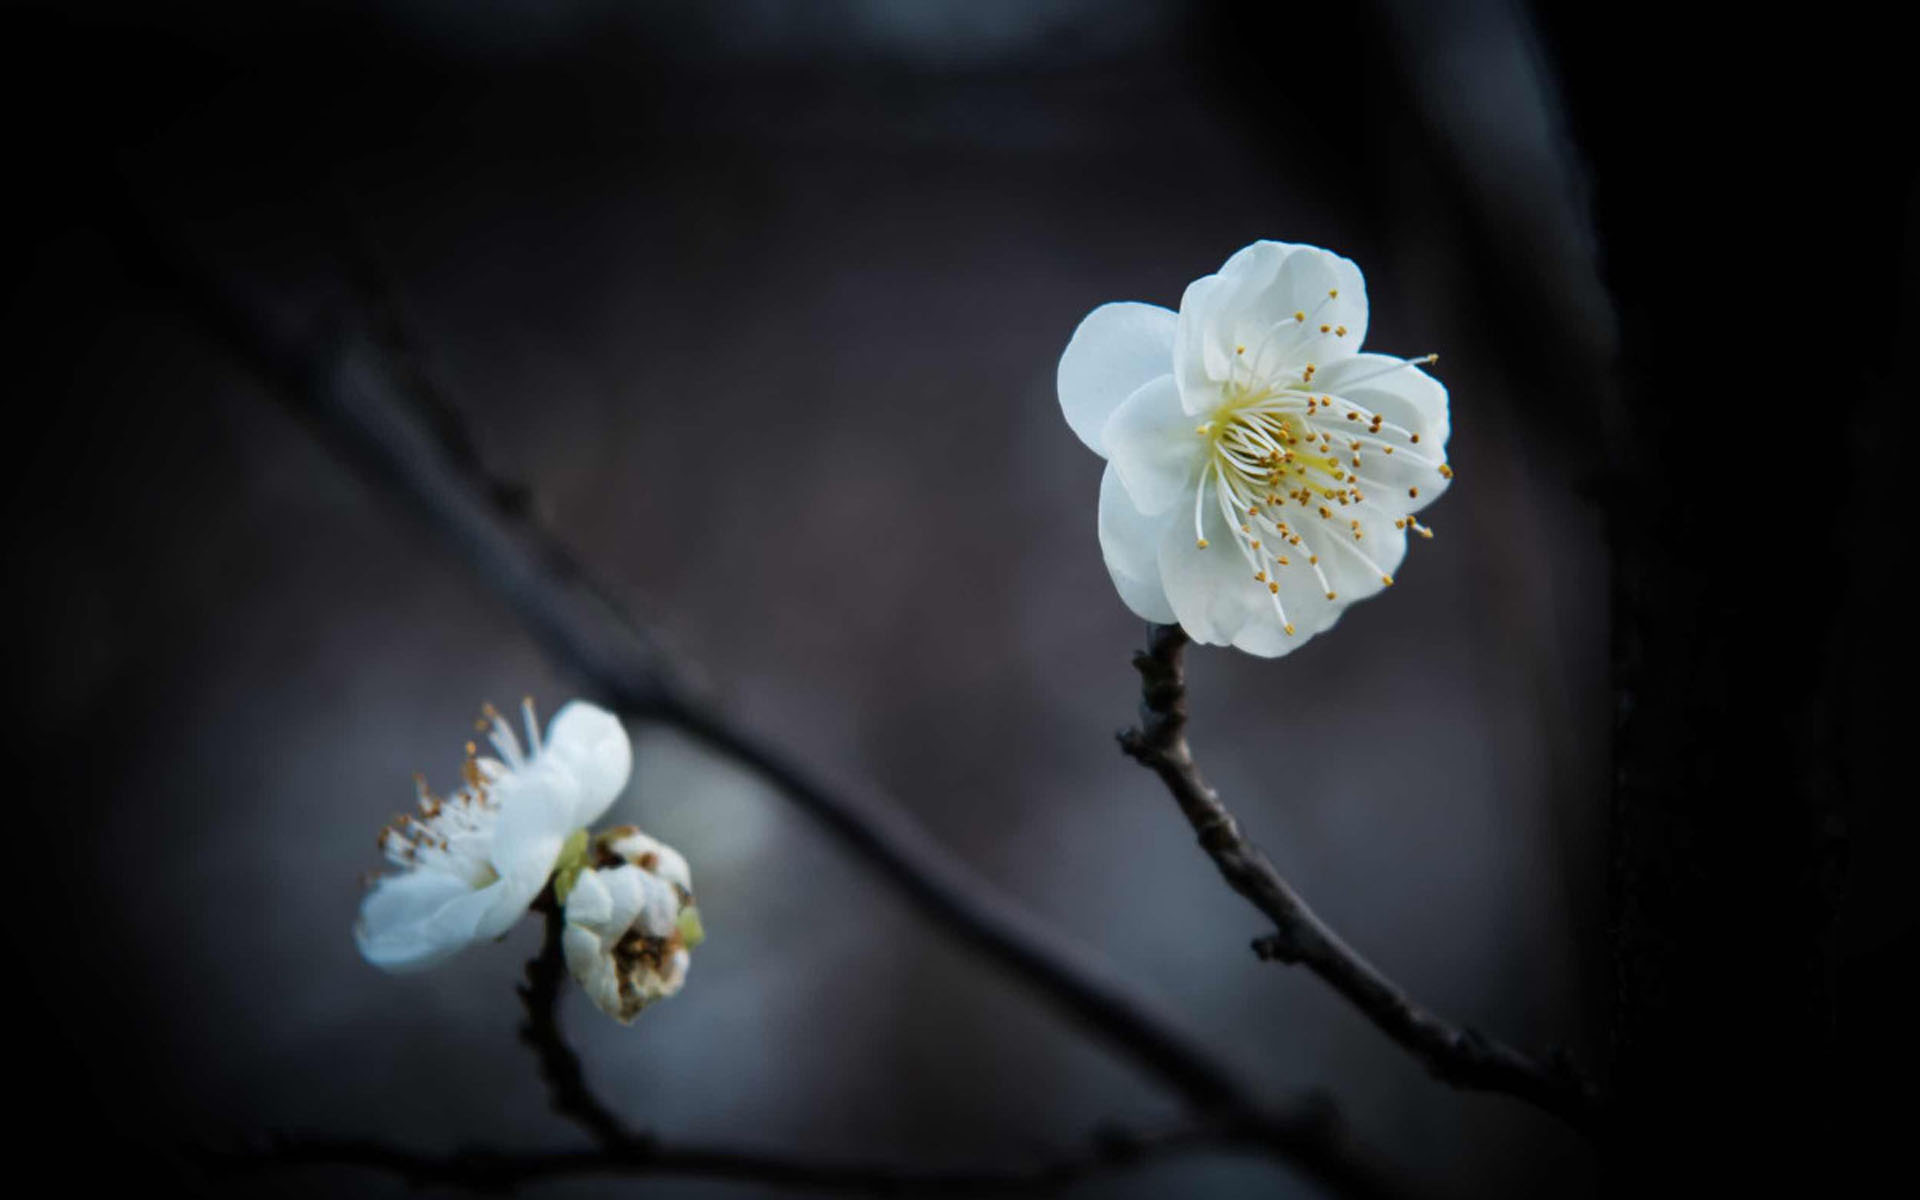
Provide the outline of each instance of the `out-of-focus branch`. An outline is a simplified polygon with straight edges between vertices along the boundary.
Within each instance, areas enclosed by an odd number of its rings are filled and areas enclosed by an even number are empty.
[[[1397,1043],[1421,1060],[1435,1076],[1457,1087],[1507,1093],[1547,1110],[1585,1133],[1594,1131],[1598,1107],[1596,1094],[1562,1055],[1541,1063],[1470,1028],[1452,1025],[1423,1007],[1341,940],[1287,883],[1264,853],[1241,833],[1236,820],[1198,770],[1185,735],[1188,713],[1183,659],[1188,637],[1179,626],[1151,625],[1148,648],[1133,659],[1142,679],[1141,725],[1119,735],[1123,751],[1159,775],[1226,881],[1274,922],[1276,932],[1255,940],[1254,949],[1264,959],[1305,966],[1326,981]]]
[[[469,1150],[447,1155],[423,1154],[378,1141],[358,1139],[278,1139],[259,1150],[222,1154],[201,1153],[197,1159],[215,1175],[237,1175],[281,1166],[355,1166],[397,1175],[414,1185],[456,1186],[483,1193],[507,1192],[526,1184],[577,1176],[692,1176],[797,1190],[899,1195],[1002,1194],[1048,1192],[1099,1174],[1116,1172],[1182,1153],[1206,1150],[1274,1154],[1275,1125],[1252,1114],[1202,1114],[1160,1131],[1103,1130],[1086,1149],[1027,1166],[915,1169],[893,1164],[820,1161],[730,1147],[662,1144],[651,1136],[633,1133],[591,1090],[577,1053],[566,1040],[557,1015],[565,969],[561,937],[565,916],[549,894],[534,906],[545,914],[545,935],[541,949],[527,964],[527,982],[518,990],[526,1010],[521,1038],[536,1051],[555,1111],[584,1128],[596,1141],[596,1148],[515,1153]],[[1390,1195],[1372,1176],[1314,1172],[1345,1195]],[[1337,1139],[1337,1113],[1326,1106],[1302,1108],[1300,1119],[1321,1122],[1326,1139]]]
[[[1023,1167],[991,1168],[914,1169],[892,1164],[820,1161],[729,1146],[664,1145],[642,1136],[600,1148],[509,1153],[472,1150],[443,1155],[417,1153],[374,1141],[278,1139],[258,1151],[199,1155],[200,1165],[215,1177],[233,1177],[292,1166],[357,1167],[394,1174],[416,1186],[452,1186],[483,1193],[504,1193],[529,1184],[582,1176],[621,1177],[684,1176],[803,1191],[913,1196],[1026,1194],[1051,1192],[1098,1175],[1116,1173],[1188,1153],[1232,1151],[1259,1152],[1266,1148],[1261,1132],[1197,1120],[1159,1133],[1105,1132],[1088,1149]]]
[[[330,444],[391,490],[459,550],[480,577],[502,595],[556,660],[570,666],[601,699],[625,716],[675,725],[760,776],[837,836],[934,922],[1180,1094],[1196,1111],[1246,1132],[1245,1140],[1344,1195],[1381,1195],[1394,1191],[1315,1104],[1274,1112],[1257,1103],[1234,1074],[1096,958],[1027,912],[932,839],[897,806],[829,789],[783,750],[761,739],[688,692],[646,631],[609,600],[566,550],[531,517],[524,491],[489,474],[463,437],[453,436],[448,406],[421,392],[418,376],[395,369],[388,354],[349,326],[318,337],[267,316],[269,306],[187,252],[132,206],[108,215],[107,226],[134,267],[177,292],[188,314],[258,373]]]
[[[567,1041],[559,1024],[558,1003],[566,973],[563,949],[564,911],[550,893],[543,894],[544,938],[540,952],[526,964],[526,982],[517,988],[527,1014],[519,1032],[522,1040],[536,1052],[554,1111],[583,1127],[603,1148],[624,1149],[634,1140],[622,1121],[600,1101],[587,1084],[580,1058]]]

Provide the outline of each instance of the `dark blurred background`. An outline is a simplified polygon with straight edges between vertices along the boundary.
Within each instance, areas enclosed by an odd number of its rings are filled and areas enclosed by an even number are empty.
[[[1607,1037],[1608,570],[1599,489],[1617,325],[1598,270],[1586,179],[1540,39],[1506,0],[1292,7],[1209,3],[495,3],[365,0],[331,5],[10,6],[5,47],[11,198],[23,206],[5,316],[16,426],[8,512],[13,730],[28,768],[15,822],[10,990],[34,1023],[17,1087],[45,1098],[33,1135],[94,1145],[143,1178],[195,1181],[171,1147],[255,1141],[272,1131],[376,1136],[423,1149],[572,1145],[513,1032],[532,925],[425,975],[393,979],[360,962],[349,933],[379,826],[410,799],[410,772],[451,781],[477,705],[533,693],[548,711],[577,691],[465,562],[337,455],[176,298],[132,269],[109,227],[129,203],[299,328],[325,328],[376,278],[490,468],[527,483],[538,512],[734,711],[838,783],[882,789],[1005,890],[1100,953],[1275,1100],[1319,1088],[1393,1168],[1437,1195],[1588,1194],[1593,1150],[1529,1107],[1440,1085],[1311,977],[1254,960],[1257,914],[1223,887],[1157,783],[1114,750],[1137,696],[1128,658],[1143,632],[1110,589],[1093,531],[1099,465],[1059,418],[1052,372],[1079,317],[1114,298],[1177,305],[1183,286],[1256,237],[1334,247],[1367,271],[1374,349],[1443,355],[1459,478],[1393,589],[1284,661],[1195,652],[1196,748],[1254,838],[1361,950],[1442,1013],[1605,1071]],[[623,1030],[571,995],[564,1012],[596,1083],[640,1127],[674,1137],[936,1165],[1024,1155],[1077,1142],[1101,1121],[1167,1118],[1174,1101],[941,936],[780,798],[674,736],[636,727],[637,776],[617,811],[688,854],[709,932],[684,993]],[[1284,1167],[1218,1154],[1081,1186],[1086,1195],[1314,1195]],[[249,1194],[400,1194],[397,1181],[317,1167],[247,1180]],[[1912,902],[1862,907],[1848,929],[1858,956],[1911,946]],[[1891,880],[1911,847],[1911,819],[1870,828],[1868,863]],[[742,1195],[746,1187],[657,1179],[655,1195]]]

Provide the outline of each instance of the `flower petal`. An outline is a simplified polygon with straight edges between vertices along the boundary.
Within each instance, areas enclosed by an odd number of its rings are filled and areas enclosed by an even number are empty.
[[[435,871],[414,870],[381,877],[363,899],[354,932],[356,943],[365,960],[377,967],[396,972],[423,968],[445,959],[467,943],[446,944],[432,937],[427,924],[438,911],[457,900],[475,893],[454,875]]]
[[[1242,325],[1235,334],[1253,356],[1257,340],[1275,328],[1296,331],[1289,362],[1314,363],[1319,370],[1357,353],[1367,331],[1369,313],[1364,278],[1356,264],[1340,255],[1309,245],[1288,245],[1288,254],[1271,287],[1249,301],[1241,316]],[[1296,314],[1305,314],[1305,321],[1298,320]]]
[[[548,729],[541,761],[551,760],[568,769],[578,782],[579,791],[575,801],[570,828],[586,827],[604,814],[625,787],[632,767],[631,743],[620,720],[608,711],[579,700],[569,702],[555,716]]]
[[[1175,313],[1163,307],[1135,302],[1106,303],[1092,311],[1079,325],[1063,353],[1057,371],[1057,390],[1063,414],[1072,431],[1091,449],[1105,457],[1102,431],[1117,408],[1144,384],[1171,371]]]
[[[538,880],[532,892],[536,893],[551,872],[567,836],[580,826],[575,820],[579,783],[572,773],[556,763],[543,760],[501,778],[492,785],[499,807],[491,854],[493,865],[502,878]]]
[[[1158,552],[1161,579],[1171,606],[1188,635],[1202,644],[1231,644],[1247,621],[1257,619],[1261,609],[1271,611],[1267,590],[1253,578],[1256,569],[1239,550],[1212,494],[1203,500],[1201,532],[1209,544],[1199,548],[1193,528],[1184,520],[1171,520],[1162,532]]]
[[[1406,554],[1405,532],[1394,527],[1395,515],[1369,503],[1337,509],[1332,520],[1302,520],[1294,526],[1310,553],[1315,554],[1332,590],[1337,594],[1339,608],[1379,593],[1399,568]],[[1359,539],[1354,537],[1354,522],[1358,522]]]
[[[472,943],[504,933],[526,910],[545,879],[527,887],[524,881],[501,880],[477,890],[448,873],[428,870],[415,870],[381,878],[363,902],[355,934],[360,951],[370,964],[394,972],[417,970],[437,964]]]
[[[1417,366],[1389,356],[1363,353],[1330,365],[1325,372],[1316,375],[1314,387],[1380,414],[1384,419],[1420,436],[1420,452],[1431,457],[1442,453],[1450,432],[1447,391],[1445,386]]]
[[[468,942],[486,940],[502,935],[523,917],[547,881],[546,873],[535,875],[506,876],[474,893],[472,901],[457,901],[435,916],[430,924],[440,934],[449,938],[462,937]]]
[[[1129,497],[1115,466],[1110,463],[1102,476],[1099,504],[1098,531],[1105,564],[1125,605],[1144,620],[1166,624],[1176,620],[1159,578],[1158,543],[1162,528],[1176,509],[1153,519],[1140,513]]]
[[[1235,375],[1269,377],[1283,369],[1290,372],[1312,362],[1317,368],[1355,354],[1364,338],[1369,317],[1363,276],[1352,261],[1317,247],[1262,240],[1237,251],[1216,274],[1191,283],[1183,297],[1175,339],[1175,370],[1186,411],[1199,416],[1219,404],[1221,386]]]
[[[684,857],[675,849],[643,832],[637,826],[625,825],[602,834],[604,849],[628,862],[641,867],[664,880],[692,892],[690,869]]]
[[[1169,374],[1145,384],[1124,402],[1109,421],[1102,435],[1111,461],[1136,509],[1145,516],[1157,516],[1184,498],[1191,498],[1191,486],[1206,459],[1207,441],[1195,433],[1192,418],[1183,410],[1178,388]]]
[[[565,914],[568,922],[590,928],[597,933],[611,927],[615,911],[613,898],[599,870],[584,867],[579,873],[565,903]]]
[[[1194,281],[1183,294],[1175,335],[1174,370],[1180,384],[1185,411],[1193,415],[1209,412],[1219,403],[1219,385],[1231,375],[1235,361],[1233,331],[1239,323],[1238,313],[1250,297],[1272,284],[1289,246],[1260,240],[1232,255],[1217,273]]]
[[[634,1010],[623,1002],[618,974],[613,958],[603,950],[601,940],[594,932],[584,927],[569,924],[563,932],[562,945],[564,956],[570,973],[586,992],[595,1005],[610,1016],[625,1023],[631,1020]]]

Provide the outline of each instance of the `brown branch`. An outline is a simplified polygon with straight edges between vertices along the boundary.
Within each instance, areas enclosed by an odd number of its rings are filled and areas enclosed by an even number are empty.
[[[1456,1087],[1506,1093],[1528,1101],[1591,1135],[1599,1108],[1595,1093],[1562,1054],[1543,1064],[1470,1028],[1452,1025],[1425,1008],[1342,941],[1280,875],[1266,855],[1240,832],[1237,822],[1198,769],[1186,738],[1188,711],[1183,659],[1188,638],[1178,626],[1152,625],[1147,650],[1134,656],[1134,664],[1142,678],[1141,725],[1118,735],[1123,751],[1159,775],[1224,878],[1273,922],[1276,931],[1253,942],[1262,959],[1306,966],[1341,994],[1393,1040],[1421,1060],[1435,1076]]]
[[[634,1140],[622,1121],[600,1101],[587,1084],[580,1058],[566,1040],[558,1019],[558,1001],[566,972],[563,949],[564,911],[550,891],[543,894],[539,905],[544,917],[544,938],[540,952],[526,964],[526,982],[516,989],[527,1013],[519,1032],[521,1040],[536,1051],[554,1111],[583,1127],[603,1148],[624,1150]]]
[[[344,327],[319,337],[268,316],[274,308],[182,249],[129,203],[103,214],[105,229],[137,272],[175,292],[185,312],[247,365],[338,451],[390,490],[465,557],[477,576],[501,594],[554,659],[571,667],[606,704],[629,717],[673,724],[754,772],[837,836],[932,921],[1181,1095],[1199,1114],[1256,1132],[1258,1145],[1341,1194],[1384,1195],[1394,1191],[1314,1104],[1274,1113],[1256,1101],[1236,1075],[1096,957],[1042,922],[927,835],[898,805],[847,795],[823,784],[789,755],[692,697],[648,632],[623,612],[531,514],[525,491],[489,474],[437,396],[423,395],[418,373],[399,370],[371,340]]]
[[[917,1169],[886,1163],[821,1161],[730,1146],[661,1144],[641,1136],[600,1148],[509,1153],[469,1150],[443,1155],[423,1154],[368,1140],[277,1139],[260,1150],[195,1155],[197,1162],[214,1177],[232,1177],[295,1166],[357,1167],[391,1173],[416,1186],[452,1186],[483,1193],[504,1193],[529,1184],[583,1176],[680,1176],[749,1183],[787,1190],[911,1196],[1048,1193],[1096,1176],[1115,1173],[1189,1153],[1229,1151],[1272,1153],[1259,1131],[1196,1121],[1151,1135],[1112,1129],[1096,1137],[1089,1148],[1024,1167]],[[1380,1194],[1363,1181],[1349,1190],[1361,1195]]]
[[[1105,1129],[1087,1149],[1028,1166],[913,1169],[889,1163],[820,1161],[731,1147],[665,1144],[631,1131],[591,1092],[580,1059],[565,1038],[557,1016],[565,970],[561,938],[565,917],[549,893],[535,903],[546,922],[542,948],[527,964],[527,982],[518,989],[527,1013],[520,1036],[538,1055],[554,1111],[586,1129],[598,1144],[592,1148],[509,1153],[470,1149],[444,1155],[425,1154],[365,1139],[276,1139],[260,1150],[231,1153],[196,1152],[192,1157],[216,1177],[294,1166],[343,1166],[385,1171],[416,1185],[456,1186],[483,1193],[505,1193],[527,1184],[586,1175],[689,1176],[807,1191],[839,1191],[892,1195],[1004,1194],[1050,1192],[1087,1178],[1191,1151],[1235,1151],[1293,1158],[1295,1134],[1317,1124],[1316,1144],[1338,1145],[1337,1117],[1330,1105],[1304,1106],[1290,1124],[1249,1117],[1199,1117],[1155,1133]],[[1393,1194],[1380,1180],[1336,1159],[1307,1162],[1307,1172],[1344,1194],[1379,1197]]]

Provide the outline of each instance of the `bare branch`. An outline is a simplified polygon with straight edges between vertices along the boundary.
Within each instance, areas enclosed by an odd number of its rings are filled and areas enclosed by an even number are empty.
[[[1456,1087],[1508,1093],[1543,1108],[1584,1132],[1593,1133],[1598,1111],[1597,1096],[1562,1054],[1543,1064],[1472,1029],[1451,1025],[1419,1004],[1339,938],[1279,874],[1265,854],[1239,831],[1238,823],[1198,770],[1185,735],[1188,713],[1183,658],[1188,639],[1178,626],[1152,625],[1148,649],[1133,660],[1142,678],[1141,726],[1119,734],[1122,750],[1161,777],[1204,848],[1228,883],[1275,923],[1275,933],[1255,940],[1254,949],[1263,959],[1305,966],[1337,990],[1392,1039],[1420,1059],[1434,1075]]]
[[[791,757],[690,696],[648,633],[611,602],[568,552],[531,518],[524,491],[489,475],[464,438],[452,437],[447,411],[419,394],[417,375],[396,371],[371,340],[344,331],[313,339],[266,315],[271,308],[181,249],[131,206],[108,215],[108,230],[136,269],[177,292],[191,316],[256,372],[336,449],[388,487],[462,553],[479,577],[500,592],[554,658],[575,670],[601,699],[626,716],[670,723],[755,772],[837,836],[931,920],[1179,1093],[1198,1113],[1246,1131],[1262,1148],[1342,1194],[1383,1195],[1393,1191],[1327,1118],[1324,1103],[1273,1113],[1257,1103],[1235,1075],[1094,956],[1037,919],[933,840],[896,805],[845,795],[822,784]],[[391,1162],[422,1162],[403,1152],[379,1150]],[[627,1142],[615,1157],[630,1165],[635,1148]],[[581,1164],[580,1156],[561,1156],[548,1163]]]
[[[1320,1149],[1340,1144],[1337,1116],[1330,1105],[1305,1105],[1289,1123],[1248,1116],[1202,1116],[1155,1133],[1105,1129],[1087,1150],[1024,1167],[918,1170],[885,1163],[825,1162],[729,1147],[669,1145],[631,1131],[588,1087],[581,1062],[561,1031],[557,1010],[565,968],[562,948],[563,912],[549,892],[536,905],[546,918],[542,950],[527,963],[527,982],[518,990],[527,1012],[520,1036],[537,1052],[555,1111],[587,1129],[597,1148],[511,1153],[471,1149],[447,1155],[430,1155],[367,1139],[276,1140],[260,1151],[220,1154],[202,1151],[193,1157],[216,1175],[235,1175],[275,1167],[332,1165],[367,1168],[395,1174],[415,1185],[449,1185],[484,1193],[507,1192],[525,1184],[583,1175],[686,1175],[810,1191],[841,1191],[895,1195],[1003,1194],[1051,1191],[1097,1174],[1114,1172],[1185,1152],[1234,1150],[1286,1159],[1298,1156],[1302,1135],[1315,1125],[1302,1167],[1343,1195],[1393,1196],[1383,1181]]]
[[[664,1145],[642,1137],[602,1148],[515,1153],[469,1150],[446,1155],[421,1154],[373,1141],[280,1139],[257,1151],[196,1156],[211,1175],[229,1177],[292,1166],[350,1166],[388,1172],[416,1185],[455,1186],[482,1193],[504,1193],[529,1184],[580,1176],[627,1177],[681,1176],[750,1183],[789,1190],[911,1196],[1048,1193],[1098,1175],[1115,1173],[1185,1154],[1211,1151],[1270,1152],[1256,1132],[1195,1122],[1151,1135],[1112,1130],[1097,1138],[1089,1149],[1023,1167],[991,1168],[914,1169],[891,1164],[819,1161],[728,1146]],[[1352,1194],[1381,1194],[1356,1185]]]
[[[600,1101],[587,1084],[580,1059],[565,1038],[559,1022],[558,1004],[562,983],[566,975],[563,950],[564,912],[550,891],[543,894],[544,938],[540,952],[526,964],[526,983],[516,988],[526,1010],[526,1019],[519,1030],[521,1039],[536,1051],[554,1110],[583,1127],[602,1146],[609,1149],[626,1149],[634,1140],[622,1121]]]

